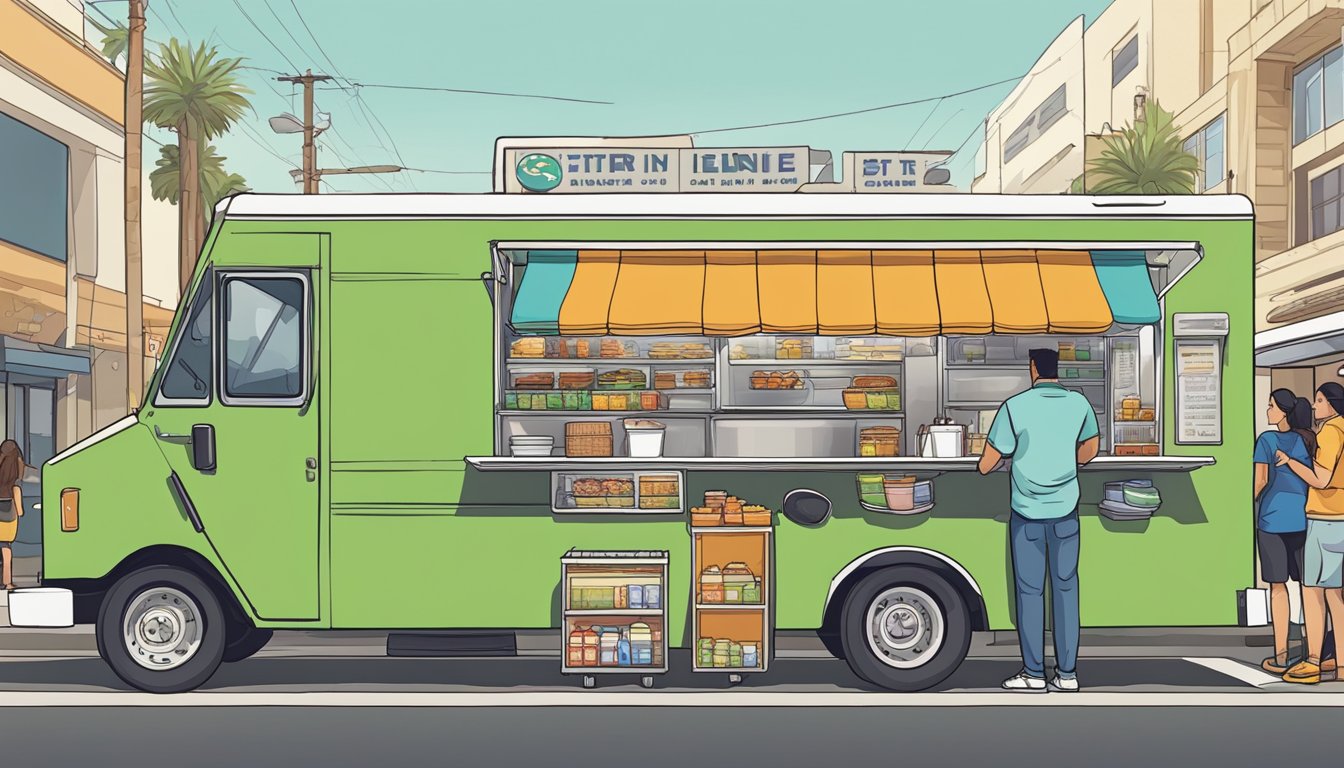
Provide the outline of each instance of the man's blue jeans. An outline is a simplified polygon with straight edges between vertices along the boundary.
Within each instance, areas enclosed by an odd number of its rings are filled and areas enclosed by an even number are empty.
[[[1079,521],[1076,510],[1066,517],[1048,520],[1031,520],[1012,512],[1010,523],[1010,542],[1015,578],[1018,631],[1025,673],[1035,677],[1044,678],[1044,644],[1045,584],[1048,572],[1050,579],[1057,674],[1063,678],[1074,678],[1079,644],[1080,619],[1077,569],[1079,561]]]

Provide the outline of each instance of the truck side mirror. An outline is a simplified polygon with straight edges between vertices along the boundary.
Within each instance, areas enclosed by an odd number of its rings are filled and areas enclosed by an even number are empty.
[[[192,442],[193,464],[194,468],[203,472],[213,472],[216,467],[216,456],[215,435],[213,426],[209,424],[197,424],[192,426]]]

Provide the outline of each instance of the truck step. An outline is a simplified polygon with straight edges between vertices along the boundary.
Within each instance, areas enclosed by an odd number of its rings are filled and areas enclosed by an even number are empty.
[[[390,633],[387,640],[387,655],[391,657],[508,657],[517,655],[516,637],[513,633],[487,632],[436,632],[432,633]]]

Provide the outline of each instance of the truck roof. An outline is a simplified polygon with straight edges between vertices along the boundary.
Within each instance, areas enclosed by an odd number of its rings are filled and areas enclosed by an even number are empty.
[[[545,219],[568,218],[615,219],[646,218],[764,219],[777,218],[849,218],[974,219],[997,218],[1082,219],[1113,218],[1140,219],[1252,219],[1252,203],[1245,195],[1123,196],[952,194],[760,193],[534,194],[324,194],[318,195],[242,193],[221,201],[215,210],[229,219],[482,219],[505,218]]]

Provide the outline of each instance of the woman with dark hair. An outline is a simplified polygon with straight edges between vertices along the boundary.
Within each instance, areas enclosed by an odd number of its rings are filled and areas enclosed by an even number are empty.
[[[1312,429],[1312,409],[1310,403],[1287,389],[1276,389],[1271,394],[1267,407],[1267,419],[1272,429],[1261,434],[1256,441],[1254,452],[1254,497],[1259,501],[1256,519],[1256,541],[1262,577],[1270,586],[1272,621],[1275,655],[1262,661],[1264,670],[1282,676],[1291,667],[1288,656],[1289,596],[1287,581],[1302,582],[1303,561],[1307,522],[1306,509],[1308,484],[1287,468],[1275,466],[1276,456],[1281,452],[1300,462],[1307,463],[1316,452],[1316,436]]]
[[[1307,524],[1303,569],[1303,609],[1307,640],[1307,657],[1284,673],[1283,678],[1287,682],[1311,684],[1335,679],[1337,661],[1344,653],[1344,605],[1344,532],[1344,387],[1335,382],[1329,382],[1317,388],[1313,409],[1315,418],[1324,421],[1318,433],[1314,461],[1307,463],[1295,459],[1280,449],[1276,455],[1276,466],[1285,466],[1309,485],[1306,508]],[[1335,626],[1336,659],[1322,662],[1327,608]]]
[[[12,544],[17,537],[18,520],[23,514],[23,503],[20,482],[26,466],[17,442],[7,439],[0,443],[0,557],[3,563],[2,576],[5,590],[14,590],[12,571]]]

